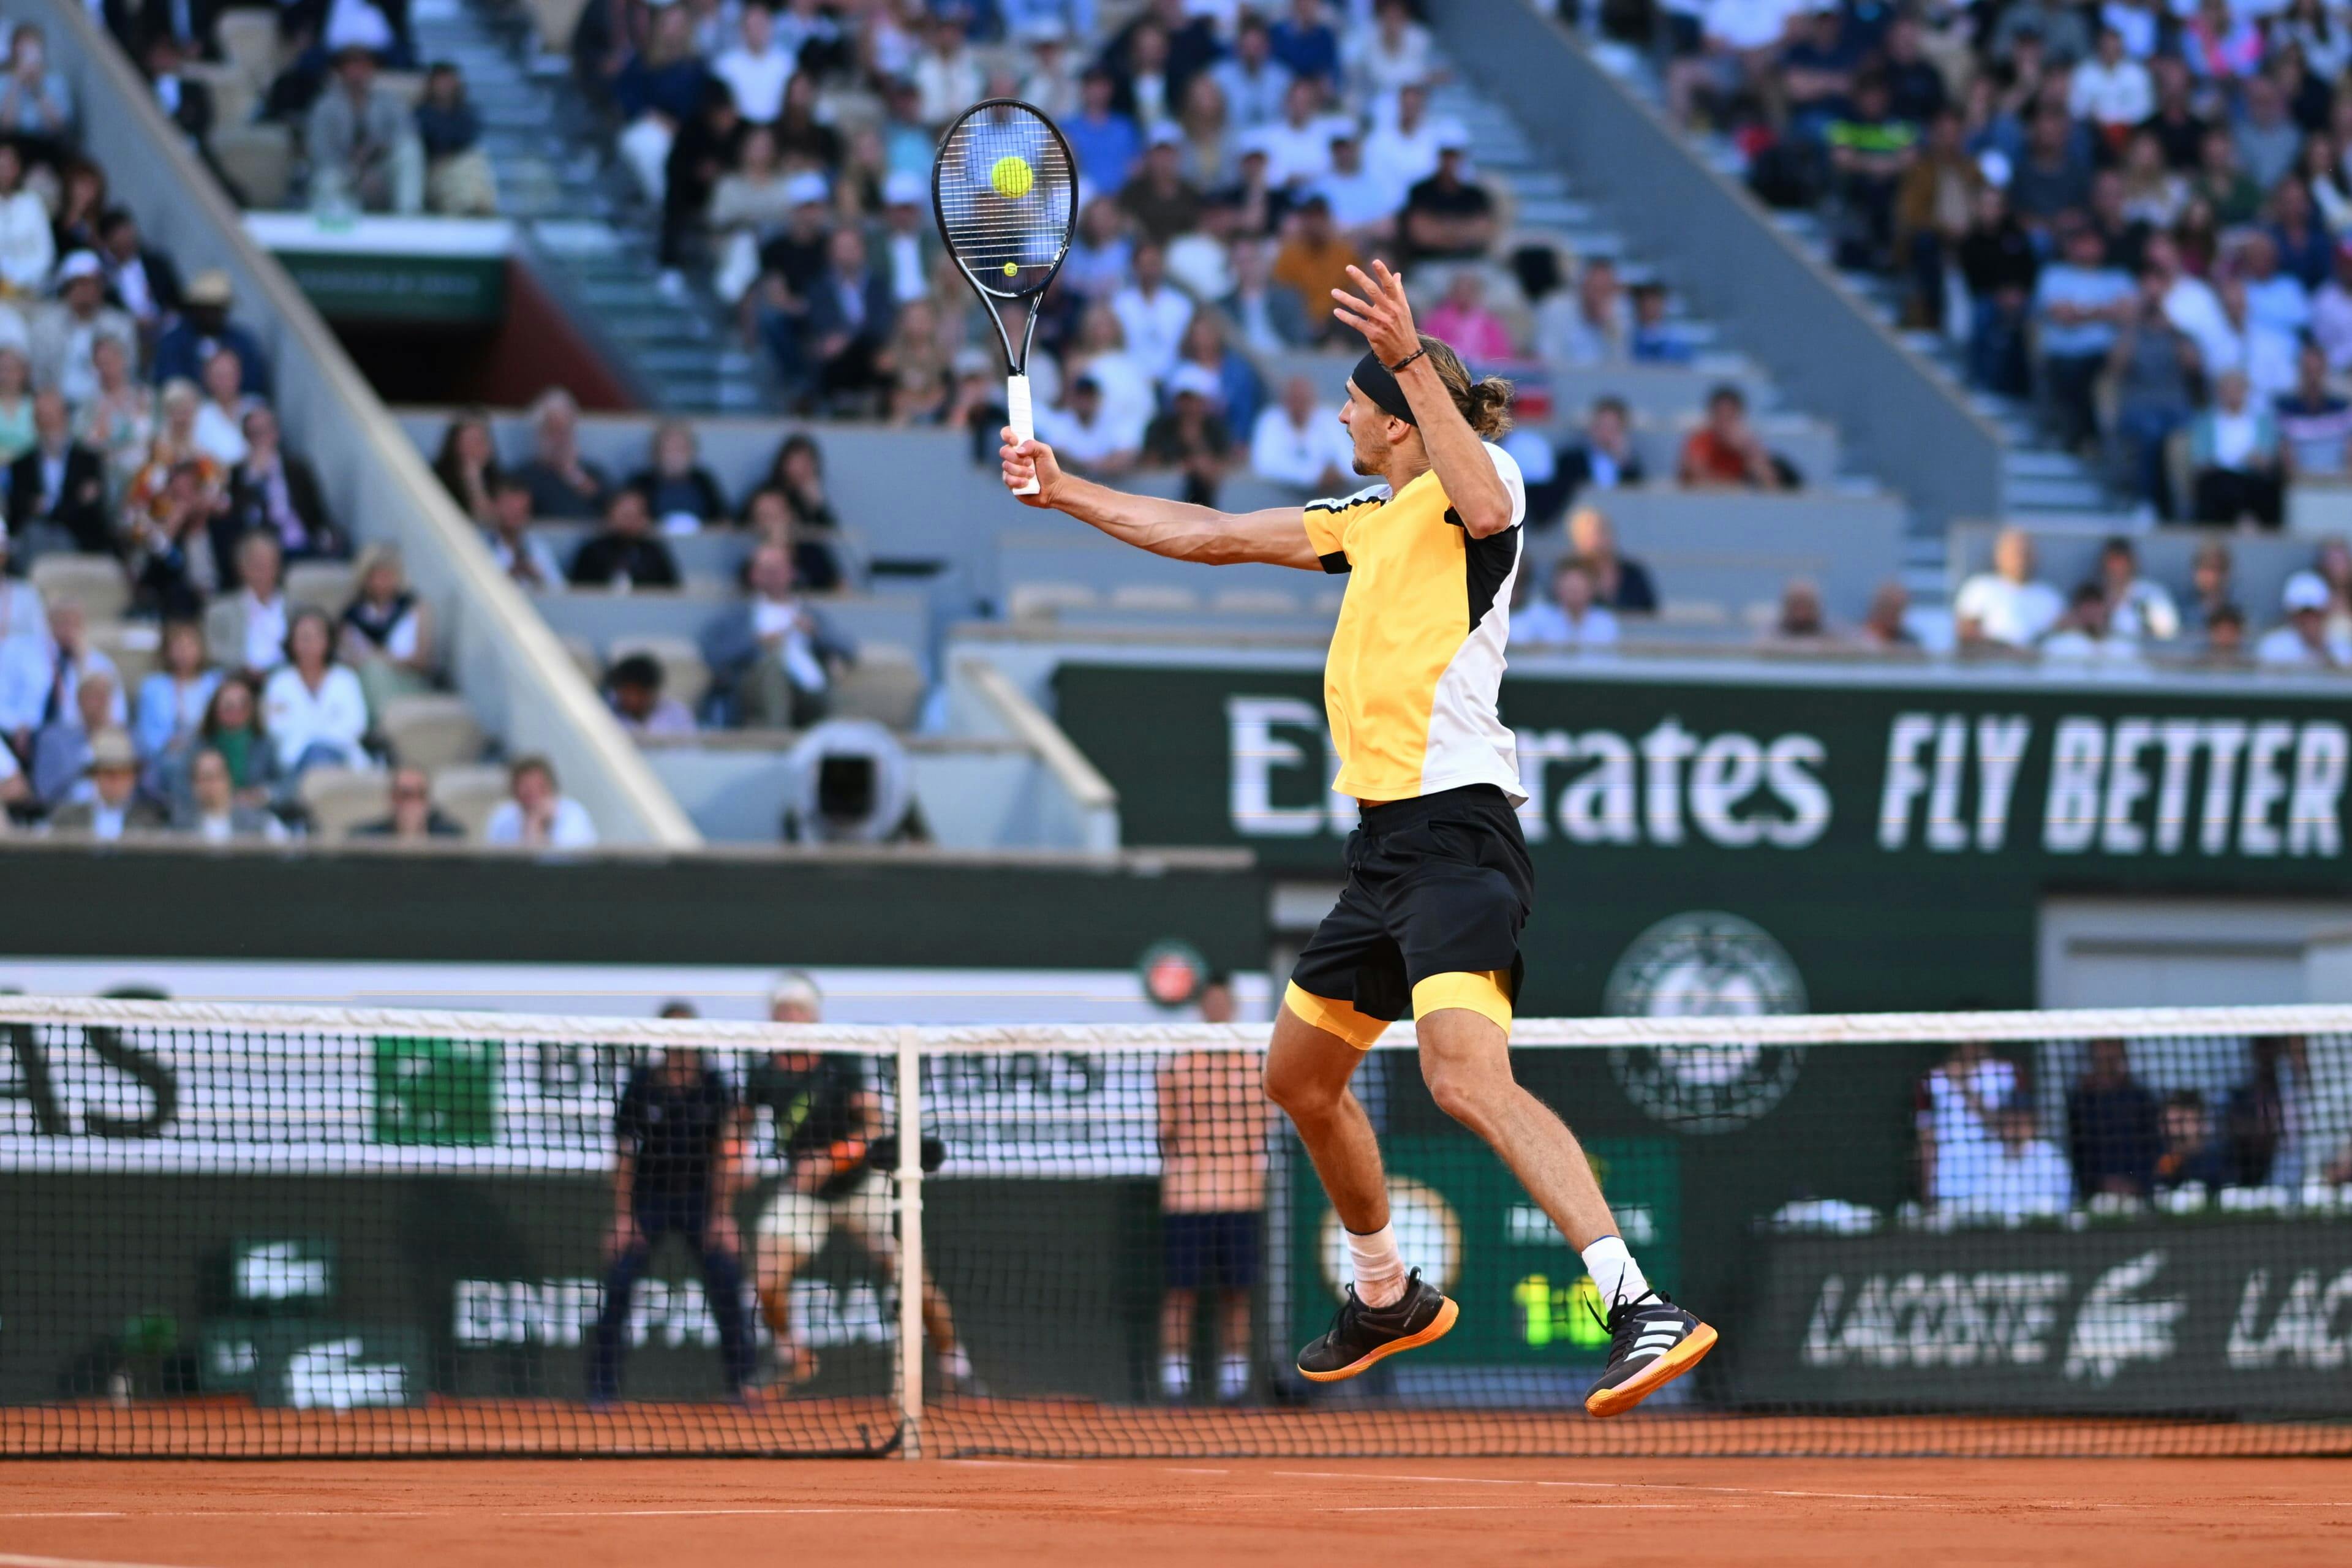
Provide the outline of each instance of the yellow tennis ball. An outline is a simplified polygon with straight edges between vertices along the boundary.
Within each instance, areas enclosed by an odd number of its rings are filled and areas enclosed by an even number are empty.
[[[1003,268],[1003,273],[1008,278],[1016,276],[1019,269],[1017,263],[1007,261]]]
[[[1016,154],[1007,154],[998,159],[992,166],[991,175],[992,188],[1001,196],[1008,200],[1017,200],[1026,195],[1034,184],[1034,172],[1027,160]]]

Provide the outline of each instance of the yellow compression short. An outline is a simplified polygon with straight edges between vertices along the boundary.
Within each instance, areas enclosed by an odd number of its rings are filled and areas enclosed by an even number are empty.
[[[1508,1033],[1514,1016],[1507,971],[1457,971],[1428,976],[1412,987],[1413,1012],[1417,1018],[1447,1008],[1467,1009],[1486,1017]],[[1306,1023],[1337,1036],[1360,1050],[1370,1048],[1389,1025],[1360,1012],[1348,1001],[1319,996],[1291,983],[1286,986],[1283,1004]]]

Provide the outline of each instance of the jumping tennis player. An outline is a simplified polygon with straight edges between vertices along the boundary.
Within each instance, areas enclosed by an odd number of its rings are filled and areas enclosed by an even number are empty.
[[[1367,339],[1339,416],[1352,439],[1356,471],[1379,481],[1349,496],[1240,515],[1114,490],[1062,471],[1049,446],[1003,432],[1003,480],[1027,505],[1058,510],[1155,554],[1213,564],[1257,562],[1350,576],[1325,668],[1328,719],[1341,766],[1333,787],[1360,800],[1360,825],[1347,842],[1348,883],[1296,964],[1270,1043],[1265,1089],[1293,1121],[1346,1231],[1355,1279],[1329,1330],[1299,1353],[1299,1372],[1318,1383],[1351,1378],[1386,1356],[1435,1342],[1454,1325],[1458,1306],[1402,1261],[1392,1231],[1381,1157],[1368,1117],[1347,1087],[1363,1052],[1411,1006],[1426,1083],[1436,1103],[1487,1142],[1580,1254],[1604,1301],[1612,1343],[1606,1369],[1584,1402],[1594,1416],[1618,1415],[1696,1364],[1717,1342],[1716,1331],[1654,1289],[1629,1252],[1577,1140],[1510,1072],[1507,1041],[1523,965],[1517,941],[1532,900],[1532,876],[1516,810],[1524,800],[1512,735],[1496,714],[1511,588],[1520,557],[1525,490],[1517,463],[1488,440],[1508,430],[1508,383],[1472,379],[1453,349],[1416,331],[1401,276],[1376,259],[1370,274],[1349,268],[1357,292],[1333,289],[1337,317]]]

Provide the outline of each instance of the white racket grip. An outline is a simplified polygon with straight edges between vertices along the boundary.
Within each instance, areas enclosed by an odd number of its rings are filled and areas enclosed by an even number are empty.
[[[1018,441],[1026,441],[1034,437],[1034,412],[1030,381],[1026,374],[1015,374],[1008,376],[1006,384],[1008,422]],[[1032,478],[1024,485],[1016,488],[1013,493],[1025,495],[1037,493],[1040,487],[1033,472]]]

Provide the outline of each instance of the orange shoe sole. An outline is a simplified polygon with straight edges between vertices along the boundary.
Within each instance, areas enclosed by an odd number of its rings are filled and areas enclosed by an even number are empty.
[[[1383,1343],[1349,1365],[1337,1370],[1318,1373],[1299,1367],[1300,1374],[1312,1382],[1333,1383],[1355,1377],[1387,1357],[1433,1342],[1450,1331],[1458,1319],[1459,1307],[1452,1298],[1444,1298],[1440,1310],[1430,1324],[1417,1333]]]
[[[1656,1359],[1633,1378],[1622,1385],[1592,1392],[1584,1402],[1589,1414],[1597,1418],[1609,1418],[1629,1411],[1662,1386],[1695,1368],[1717,1344],[1719,1336],[1711,1326],[1701,1323],[1675,1348]]]

